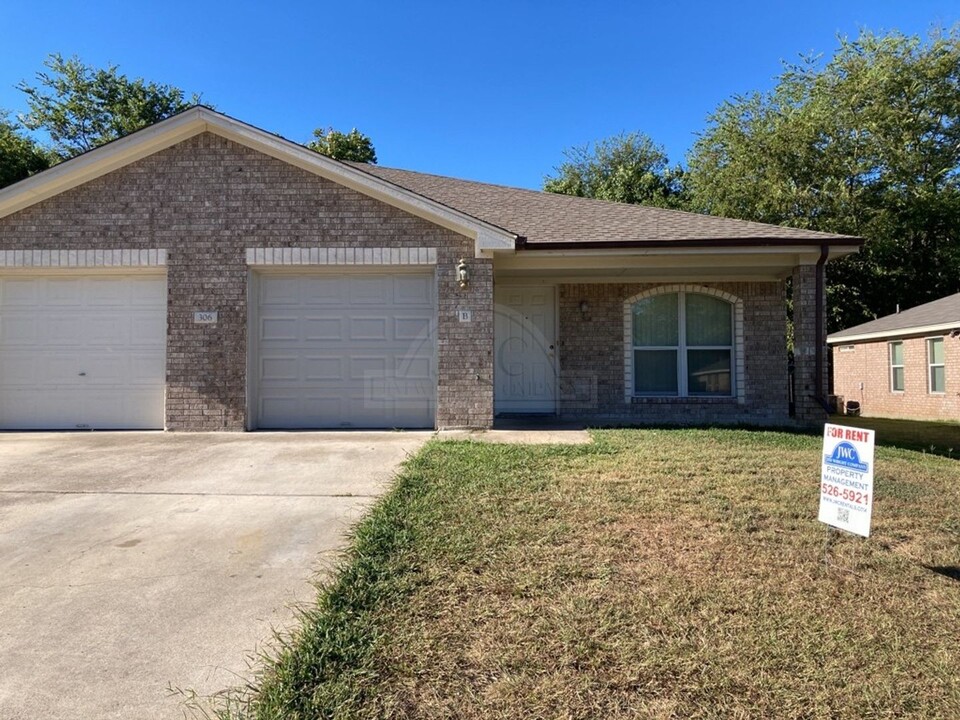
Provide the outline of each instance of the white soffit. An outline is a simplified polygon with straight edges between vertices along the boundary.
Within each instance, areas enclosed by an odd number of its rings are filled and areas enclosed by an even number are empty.
[[[367,173],[319,154],[295,143],[202,107],[196,107],[76,157],[0,191],[0,217],[6,216],[127,165],[204,132],[210,132],[320,176],[475,240],[477,254],[494,251],[514,251],[517,235]]]

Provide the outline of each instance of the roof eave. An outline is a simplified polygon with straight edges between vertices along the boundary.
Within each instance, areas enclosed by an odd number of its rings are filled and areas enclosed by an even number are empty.
[[[837,334],[828,336],[827,343],[831,345],[840,344],[862,342],[912,336],[920,336],[930,334],[940,334],[960,329],[960,319],[954,322],[915,326],[847,335]]]
[[[827,246],[835,248],[849,248],[849,252],[856,252],[865,243],[865,239],[852,236],[842,236],[821,238],[813,236],[794,238],[765,238],[761,237],[741,238],[698,238],[666,240],[582,241],[537,242],[529,242],[522,236],[517,243],[517,249],[524,251],[612,249],[664,248],[715,248],[798,247]]]

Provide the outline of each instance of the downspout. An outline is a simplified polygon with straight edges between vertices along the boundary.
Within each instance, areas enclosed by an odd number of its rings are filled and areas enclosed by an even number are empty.
[[[823,380],[825,337],[824,319],[825,311],[824,307],[825,281],[825,266],[829,253],[829,246],[823,243],[820,248],[820,256],[816,264],[815,277],[815,305],[816,309],[815,328],[815,392],[812,397],[823,409],[829,416],[830,410],[830,405],[822,393],[823,387]]]

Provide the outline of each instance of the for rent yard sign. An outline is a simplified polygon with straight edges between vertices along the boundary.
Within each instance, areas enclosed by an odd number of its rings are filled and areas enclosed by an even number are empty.
[[[824,429],[819,520],[834,527],[869,538],[872,511],[874,468],[874,431],[830,424],[826,424]]]

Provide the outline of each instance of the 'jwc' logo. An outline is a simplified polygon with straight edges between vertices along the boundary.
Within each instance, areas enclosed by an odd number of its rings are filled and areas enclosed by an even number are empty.
[[[861,462],[857,449],[850,442],[840,442],[834,449],[832,454],[825,456],[825,462],[828,464],[864,473],[868,471],[868,464]]]

